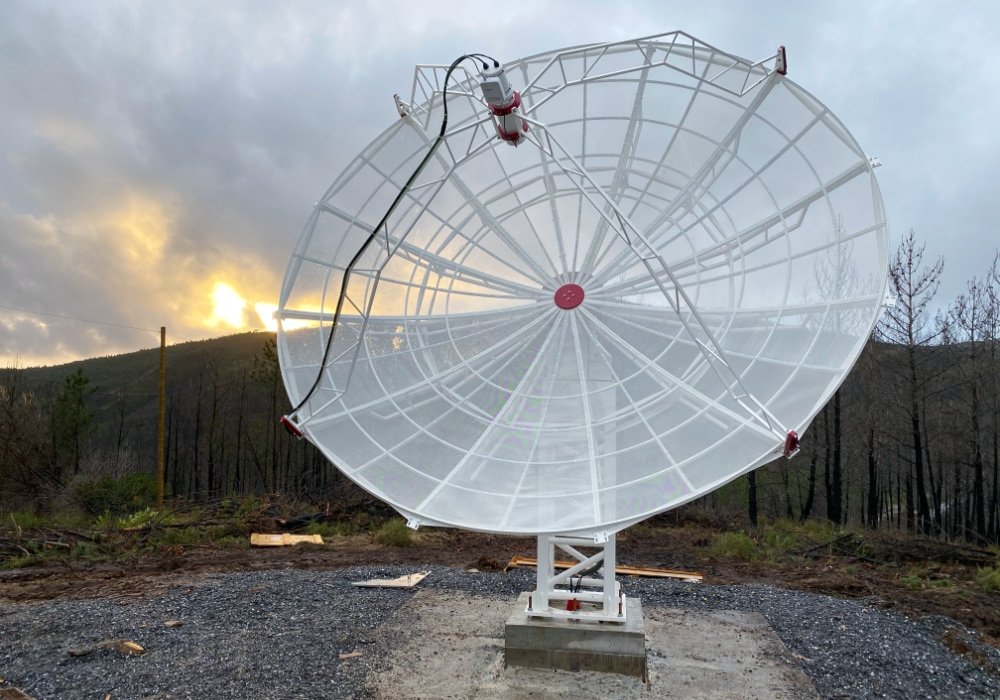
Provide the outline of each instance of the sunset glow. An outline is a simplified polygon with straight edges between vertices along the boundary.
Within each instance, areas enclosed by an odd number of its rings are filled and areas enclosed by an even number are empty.
[[[213,307],[212,314],[205,322],[216,327],[224,325],[234,328],[241,328],[247,326],[247,301],[231,286],[223,282],[216,282],[212,294]]]
[[[253,308],[264,326],[268,332],[277,332],[277,322],[273,314],[277,310],[277,306],[271,303],[259,302]]]
[[[259,302],[254,305],[254,309],[266,330],[270,332],[277,332],[278,324],[274,314],[278,307],[274,303]],[[298,319],[285,319],[283,322],[283,328],[287,331],[307,327],[314,324],[311,321]]]

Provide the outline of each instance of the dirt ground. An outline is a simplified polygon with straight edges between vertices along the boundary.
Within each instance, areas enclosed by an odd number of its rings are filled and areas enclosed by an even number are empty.
[[[714,531],[688,523],[680,527],[637,527],[619,534],[618,563],[690,570],[705,574],[705,584],[741,584],[754,582],[848,598],[863,597],[912,616],[945,615],[979,631],[989,643],[1000,646],[1000,595],[979,590],[972,582],[977,568],[943,544],[941,551],[928,550],[927,540],[918,546],[889,541],[880,543],[891,558],[868,545],[865,556],[831,547],[800,556],[746,561],[714,553],[706,546]],[[385,564],[442,565],[483,570],[501,570],[515,554],[534,556],[535,540],[452,530],[422,530],[414,544],[405,548],[376,545],[368,534],[334,538],[329,544],[274,548],[220,548],[209,545],[161,548],[129,553],[115,561],[93,564],[69,563],[0,571],[0,601],[24,602],[67,597],[107,597],[125,599],[154,594],[202,573],[288,568],[329,569],[358,565]],[[922,579],[906,578],[916,561],[921,565]]]

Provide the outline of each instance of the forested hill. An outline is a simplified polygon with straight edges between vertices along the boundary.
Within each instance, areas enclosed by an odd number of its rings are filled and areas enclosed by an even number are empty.
[[[22,372],[24,379],[34,388],[52,387],[63,382],[64,378],[81,368],[93,385],[105,393],[112,388],[116,395],[123,383],[142,387],[156,394],[160,348],[152,348],[128,353],[87,359],[59,365],[25,368]],[[273,340],[274,333],[250,332],[199,341],[192,341],[166,346],[168,377],[182,381],[197,375],[207,363],[222,363],[232,370],[242,366],[249,366],[268,340]]]
[[[166,354],[167,415],[166,420],[166,467],[169,494],[202,497],[233,493],[280,491],[304,494],[323,489],[335,472],[306,441],[293,441],[278,425],[278,419],[289,407],[279,375],[273,333],[254,332],[168,346]],[[75,480],[155,470],[159,348],[120,355],[90,359],[49,367],[0,370],[0,398],[4,403],[0,421],[0,500],[30,496],[44,502]]]
[[[972,339],[952,335],[935,344],[908,345],[870,342],[839,391],[807,428],[797,457],[777,460],[703,498],[696,506],[720,512],[743,511],[753,524],[759,516],[827,519],[837,525],[860,524],[876,528],[890,527],[982,542],[1000,542],[1000,343],[994,335]],[[289,407],[278,369],[273,333],[251,333],[170,346],[167,352],[166,475],[169,495],[197,499],[254,493],[277,493],[334,500],[362,495],[306,441],[296,441],[279,427],[278,419]],[[48,508],[79,481],[155,470],[158,348],[113,357],[97,358],[55,367],[0,370],[0,506],[33,500],[38,508]]]
[[[158,393],[159,347],[118,355],[92,358],[54,366],[26,368],[20,373],[24,388],[37,394],[42,401],[50,400],[57,395],[71,375],[81,370],[87,381],[86,406],[93,414],[88,441],[93,448],[113,438],[117,444],[119,432],[140,451],[136,456],[144,463],[154,458],[155,433]],[[262,356],[266,344],[274,339],[274,333],[252,332],[198,341],[193,341],[166,346],[166,382],[169,398],[178,404],[183,393],[207,389],[213,383],[227,386],[239,380],[241,373],[251,373],[256,359],[258,364],[274,360]]]

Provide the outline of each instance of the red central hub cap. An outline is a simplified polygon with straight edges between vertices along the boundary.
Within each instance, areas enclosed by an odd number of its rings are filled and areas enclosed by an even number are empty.
[[[563,285],[557,289],[554,295],[554,300],[557,306],[562,309],[567,310],[575,308],[583,302],[585,294],[583,288],[579,285],[570,283]]]

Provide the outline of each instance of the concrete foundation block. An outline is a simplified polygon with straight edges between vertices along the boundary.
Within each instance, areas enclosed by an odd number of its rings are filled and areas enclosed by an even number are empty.
[[[516,609],[508,618],[505,627],[505,665],[511,666],[558,669],[572,671],[595,671],[621,674],[647,679],[644,619],[640,602],[635,598],[626,598],[626,623],[591,623],[557,619],[529,617],[525,610],[530,593],[523,593],[518,600]]]

